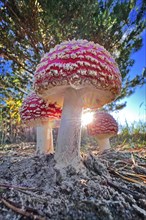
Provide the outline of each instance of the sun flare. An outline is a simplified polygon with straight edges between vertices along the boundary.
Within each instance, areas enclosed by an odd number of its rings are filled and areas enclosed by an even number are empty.
[[[85,126],[92,122],[94,117],[93,118],[94,114],[93,112],[86,111],[84,112],[83,112],[81,120],[82,124],[82,126]]]

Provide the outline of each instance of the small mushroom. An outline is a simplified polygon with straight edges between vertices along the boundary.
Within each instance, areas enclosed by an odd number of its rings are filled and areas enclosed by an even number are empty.
[[[94,119],[91,123],[87,125],[87,130],[89,135],[94,136],[97,140],[99,148],[99,151],[102,152],[105,150],[110,149],[110,143],[109,138],[116,135],[118,132],[118,125],[115,119],[109,113],[101,111],[97,111],[94,115]]]
[[[60,129],[59,129],[56,149],[55,154],[55,158],[58,165],[64,167],[71,164],[75,167],[80,163],[80,151],[81,129],[81,124],[82,108],[97,108],[101,107],[105,104],[112,102],[120,93],[121,87],[121,76],[117,64],[105,48],[93,42],[89,42],[86,40],[72,40],[64,42],[52,49],[42,57],[41,61],[37,67],[34,77],[34,90],[39,96],[46,100],[52,100],[56,101],[63,106]]]
[[[38,127],[37,128],[37,145],[36,149],[37,153],[53,153],[54,151],[53,143],[52,128],[52,121],[55,120],[59,119],[61,116],[61,108],[59,107],[54,103],[46,104],[46,102],[39,97],[33,92],[27,96],[24,100],[20,109],[20,115],[23,122],[24,123],[30,126]]]

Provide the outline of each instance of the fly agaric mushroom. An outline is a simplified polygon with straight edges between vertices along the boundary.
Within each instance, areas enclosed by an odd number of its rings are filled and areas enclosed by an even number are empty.
[[[118,125],[115,119],[110,114],[106,112],[99,111],[94,114],[94,119],[91,123],[87,125],[87,130],[89,135],[94,136],[97,140],[99,147],[99,151],[102,152],[107,149],[110,149],[110,143],[109,138],[116,135],[118,132]]]
[[[81,128],[81,119],[83,106],[85,108],[98,108],[112,101],[120,94],[121,86],[121,76],[117,65],[115,61],[108,52],[108,51],[98,44],[84,40],[72,40],[63,42],[59,45],[57,45],[47,53],[42,58],[35,72],[34,79],[34,90],[38,95],[47,101],[52,99],[62,105],[63,101],[64,101],[61,119],[61,123],[58,135],[55,157],[57,164],[63,167],[69,164],[76,166],[75,163],[80,161],[80,150]]]
[[[27,96],[23,102],[21,107],[20,110],[20,114],[22,121],[26,124],[30,126],[37,126],[37,146],[36,148],[38,153],[52,153],[54,152],[53,143],[52,128],[51,124],[52,120],[59,119],[61,116],[61,109],[55,103],[51,103],[47,105],[44,100],[43,100],[39,97],[33,92]]]

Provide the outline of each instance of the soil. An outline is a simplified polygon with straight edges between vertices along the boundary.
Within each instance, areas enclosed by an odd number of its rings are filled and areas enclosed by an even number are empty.
[[[34,146],[33,144],[17,146],[0,152],[0,220],[36,219],[45,220],[49,219],[54,220],[146,220],[146,159],[130,152],[124,152],[113,150],[105,152],[99,156],[95,150],[82,155],[83,168],[78,172],[71,166],[66,167],[63,174],[57,169],[55,169],[55,164],[54,155],[35,155]]]

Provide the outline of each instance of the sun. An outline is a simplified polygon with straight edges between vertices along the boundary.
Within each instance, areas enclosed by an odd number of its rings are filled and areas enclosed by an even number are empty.
[[[82,115],[81,122],[83,127],[84,126],[85,126],[92,122],[94,117],[94,113],[89,111],[84,111]]]

